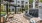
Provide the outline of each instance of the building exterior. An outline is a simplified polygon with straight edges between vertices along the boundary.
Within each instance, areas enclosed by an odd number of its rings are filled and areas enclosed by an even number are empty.
[[[24,8],[26,4],[28,7],[28,0],[13,0],[12,2],[8,2],[13,5],[15,5],[9,7],[10,9],[10,11],[14,11],[15,9],[16,8],[14,6],[17,6],[19,7],[16,7],[17,8],[17,12],[20,7],[21,9],[23,5]],[[33,9],[37,3],[37,7],[38,5],[39,0],[38,2],[38,0],[34,1],[36,0],[33,0]],[[5,1],[4,4],[6,3]],[[36,4],[34,3],[37,2]]]
[[[28,0],[12,0],[15,1],[10,3],[13,4],[14,4],[18,6],[25,5],[26,4],[27,5],[28,4]]]
[[[14,11],[15,10],[15,7],[14,6],[19,6],[17,7],[16,8],[18,9],[23,7],[21,6],[25,7],[25,5],[28,5],[28,0],[14,0],[11,2],[8,3],[14,5],[7,8],[10,8],[10,11]],[[2,0],[2,4],[7,4],[7,1]],[[4,6],[6,7],[6,5]],[[4,9],[6,10],[6,8]],[[17,11],[18,11],[18,10],[17,9]]]
[[[18,9],[23,7],[21,6],[25,7],[25,5],[28,5],[28,0],[12,0],[14,1],[9,3],[13,5],[15,5],[13,6],[8,7],[10,8],[10,11],[14,11],[15,9],[15,8],[14,6],[19,6],[17,7],[16,7]],[[4,1],[3,1],[4,4],[8,2]],[[35,4],[36,3],[32,4],[35,5]],[[33,8],[35,7],[34,5]],[[35,0],[37,1],[39,0]],[[34,2],[34,1],[33,0],[33,2]],[[38,6],[38,5],[37,4],[37,6]],[[17,9],[17,11],[18,11],[18,10]]]
[[[15,6],[15,5],[18,6],[17,9],[22,8],[22,6],[25,7],[25,5],[28,5],[28,0],[12,0],[15,2],[11,2],[9,3],[14,5]],[[10,6],[11,11],[13,8],[15,11],[15,7],[12,6]]]

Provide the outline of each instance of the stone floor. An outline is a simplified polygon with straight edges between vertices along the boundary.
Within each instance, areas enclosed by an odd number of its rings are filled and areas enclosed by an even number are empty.
[[[6,21],[8,21],[5,23],[30,23],[30,21],[22,16],[25,14],[23,13],[19,14],[10,14],[7,19]],[[39,21],[39,18],[31,18],[31,20],[34,20]]]
[[[13,18],[8,18],[7,17],[7,22],[5,23],[29,23],[29,21],[23,17],[23,13],[21,14],[14,14]],[[11,17],[11,15],[9,16]]]

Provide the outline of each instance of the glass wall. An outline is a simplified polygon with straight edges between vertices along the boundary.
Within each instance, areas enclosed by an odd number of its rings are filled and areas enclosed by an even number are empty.
[[[1,16],[5,16],[6,14],[6,7],[3,3],[3,0],[1,2]]]

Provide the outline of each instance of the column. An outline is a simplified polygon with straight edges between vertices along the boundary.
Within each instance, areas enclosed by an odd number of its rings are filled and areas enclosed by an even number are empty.
[[[29,12],[29,0],[28,1],[28,14]]]
[[[35,0],[33,0],[33,9],[35,9]]]

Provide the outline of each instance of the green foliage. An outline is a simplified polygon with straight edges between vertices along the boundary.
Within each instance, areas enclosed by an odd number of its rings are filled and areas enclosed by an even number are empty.
[[[32,1],[34,0],[29,0],[30,3],[34,2]]]
[[[25,5],[25,10],[28,10],[28,5]]]
[[[39,1],[42,2],[42,0]]]
[[[1,14],[6,14],[6,12],[1,12]]]

